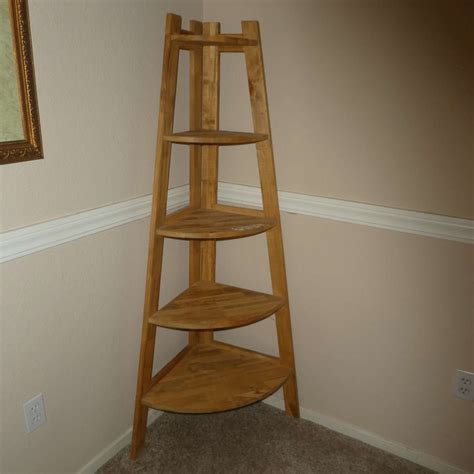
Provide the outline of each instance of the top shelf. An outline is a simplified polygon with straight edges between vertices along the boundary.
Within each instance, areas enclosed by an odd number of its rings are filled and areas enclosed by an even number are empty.
[[[254,46],[258,44],[257,41],[245,38],[241,35],[203,35],[181,34],[171,35],[171,40],[179,43],[180,46]]]
[[[181,144],[215,145],[227,145],[250,144],[266,140],[269,135],[264,134],[245,132],[237,132],[221,130],[190,130],[192,131],[187,131],[170,134],[165,136],[164,139],[169,142]]]

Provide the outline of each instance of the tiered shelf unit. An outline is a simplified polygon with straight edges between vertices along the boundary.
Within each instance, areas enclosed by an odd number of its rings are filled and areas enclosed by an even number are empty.
[[[131,455],[135,460],[145,440],[148,408],[183,413],[210,413],[239,408],[263,399],[283,386],[287,415],[299,417],[299,409],[283,246],[259,27],[257,21],[242,21],[242,34],[220,34],[220,23],[191,21],[189,30],[182,29],[180,16],[168,14],[166,20],[158,133],[150,229],[144,312]],[[261,233],[266,233],[273,294],[267,294],[216,282],[216,241],[249,237]],[[223,205],[217,201],[219,146],[256,144],[264,210]],[[228,52],[245,54],[254,128],[254,132],[219,131],[220,54]],[[189,287],[167,304],[159,308],[164,238],[189,240]],[[278,358],[214,340],[214,331],[232,329],[261,321],[275,313],[279,352]],[[172,143],[190,145],[190,205],[170,215],[166,213]],[[174,132],[173,127],[179,53],[182,49],[190,51],[190,131]],[[189,331],[188,345],[157,373],[153,375],[156,327]]]

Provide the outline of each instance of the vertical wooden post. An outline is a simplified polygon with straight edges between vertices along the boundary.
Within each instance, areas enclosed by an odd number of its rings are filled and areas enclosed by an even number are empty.
[[[171,41],[171,34],[178,34],[181,30],[181,19],[178,15],[168,14],[166,20],[166,29],[163,58],[162,75],[155,167],[155,172],[153,186],[153,199],[150,224],[149,245],[145,297],[137,387],[130,459],[136,459],[145,438],[148,410],[141,402],[142,396],[149,388],[151,384],[155,344],[156,326],[148,323],[149,318],[158,308],[164,239],[156,234],[157,228],[163,224],[166,215],[171,149],[171,144],[163,139],[164,135],[172,132],[174,116],[179,50]]]
[[[219,125],[220,60],[220,54],[217,46],[203,46],[203,103],[202,118],[203,130],[217,130]],[[218,145],[204,145],[202,149],[202,207],[210,209],[217,202],[218,170]],[[201,280],[215,281],[216,259],[216,240],[206,240],[201,243]],[[216,35],[220,33],[220,24],[215,22],[207,22],[203,24],[203,35]],[[213,339],[213,331],[201,331],[200,340],[208,342]]]
[[[202,74],[203,48],[200,46],[190,51],[190,90],[189,94],[190,110],[189,120],[190,124],[190,130],[197,130],[202,128]],[[190,171],[189,175],[190,187],[190,206],[196,208],[201,208],[201,191],[202,165],[201,146],[197,145],[190,145]],[[189,241],[189,284],[191,285],[200,280],[201,276],[201,243],[199,240]],[[190,30],[193,34],[200,35],[203,30],[201,22],[190,20]],[[199,332],[195,331],[189,331],[189,344],[197,343],[199,339]]]
[[[292,374],[284,385],[284,393],[286,414],[299,418],[299,409],[293,343],[288,296],[284,253],[275,170],[269,113],[259,26],[257,21],[242,21],[242,30],[245,37],[257,40],[259,45],[244,47],[250,94],[254,131],[268,135],[268,139],[256,144],[264,211],[265,215],[276,220],[277,224],[266,233],[273,291],[274,295],[285,297],[285,305],[276,314],[276,324],[280,356],[282,362],[293,369]]]

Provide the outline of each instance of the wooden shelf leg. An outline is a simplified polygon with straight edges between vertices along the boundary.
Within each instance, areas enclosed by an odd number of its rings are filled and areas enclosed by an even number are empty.
[[[135,460],[143,444],[146,431],[148,410],[142,403],[142,398],[151,385],[155,344],[156,326],[148,323],[149,318],[158,308],[164,241],[163,237],[158,237],[156,232],[158,227],[164,222],[166,215],[171,149],[171,144],[163,139],[164,135],[172,132],[173,126],[179,53],[179,49],[171,43],[170,35],[179,33],[181,29],[181,17],[168,13],[166,21],[165,43],[163,57],[162,82],[160,100],[160,112],[158,122],[158,132],[153,190],[154,188],[150,226],[148,258],[145,297],[139,366],[138,371],[135,410],[130,458]]]
[[[190,51],[190,92],[189,96],[190,114],[190,130],[197,130],[202,128],[202,66],[203,54],[202,47]],[[190,206],[197,208],[201,207],[201,191],[202,165],[201,146],[197,145],[190,145],[190,169],[189,173],[190,185]],[[201,279],[201,241],[189,241],[189,282],[190,286]],[[190,23],[190,31],[194,34],[201,35],[203,30],[201,22],[192,20]],[[189,343],[193,344],[199,341],[200,336],[198,331],[189,331]]]
[[[258,45],[244,47],[254,127],[254,132],[267,134],[269,138],[256,144],[264,211],[265,216],[274,218],[277,223],[267,234],[267,242],[272,284],[274,294],[285,298],[286,303],[276,314],[276,321],[280,358],[288,367],[292,368],[292,374],[284,385],[284,393],[286,413],[291,416],[299,417],[299,409],[293,343],[291,325],[282,234],[276,180],[269,113],[259,26],[257,21],[242,21],[242,31],[245,36],[258,41]]]
[[[219,101],[220,79],[220,54],[217,46],[204,46],[203,51],[203,102],[202,119],[203,129],[210,130],[217,130],[219,125]],[[218,169],[218,145],[207,145],[202,147],[202,207],[210,209],[217,203]],[[216,261],[216,241],[212,240],[201,241],[201,280],[215,281]],[[204,22],[203,28],[204,35],[216,35],[220,33],[220,24],[216,22]],[[200,342],[209,342],[213,340],[213,331],[200,331]]]

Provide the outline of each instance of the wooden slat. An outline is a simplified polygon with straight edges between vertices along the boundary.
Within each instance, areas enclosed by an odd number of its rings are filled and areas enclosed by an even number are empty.
[[[163,135],[172,133],[175,105],[179,50],[170,40],[171,35],[180,31],[181,27],[181,17],[168,13],[166,20],[166,29],[164,47],[158,125],[154,180],[152,185],[154,189],[150,222],[148,255],[145,296],[142,327],[140,357],[138,371],[133,428],[132,443],[130,455],[131,459],[135,459],[143,445],[145,436],[148,410],[141,402],[142,396],[151,387],[156,331],[156,326],[149,323],[150,316],[157,310],[158,306],[163,255],[163,247],[164,239],[156,234],[156,229],[165,221],[166,213],[170,166],[171,144],[163,140]]]
[[[220,54],[217,46],[205,45],[203,49],[203,95],[202,128],[206,130],[218,130],[219,126],[220,82]],[[202,150],[203,163],[202,172],[202,207],[209,210],[217,201],[218,175],[218,165],[219,147],[215,145],[203,145]],[[216,265],[216,243],[213,239],[201,243],[201,280],[215,281]],[[216,22],[204,22],[203,27],[203,34],[208,37],[219,35],[220,31],[220,24]],[[213,340],[213,333],[209,331],[200,333],[200,342],[208,342]]]
[[[165,136],[165,140],[173,143],[184,144],[196,144],[207,145],[211,144],[216,145],[227,145],[250,144],[265,140],[267,136],[262,134],[258,134],[247,132],[241,132],[225,131],[221,130],[217,131],[213,130],[192,130],[170,134],[172,135]]]
[[[219,203],[215,205],[214,204],[213,209],[219,211],[232,213],[257,217],[264,217],[264,213],[263,210],[259,209],[250,208],[237,206],[229,205]]]
[[[220,52],[244,53],[244,46],[246,45],[224,44],[220,44],[218,47]],[[228,34],[227,32],[226,36],[233,37],[242,37],[242,34]]]
[[[279,349],[281,360],[293,369],[290,377],[284,386],[285,409],[287,414],[299,418],[299,409],[292,332],[289,306],[284,253],[277,188],[271,133],[269,112],[259,25],[257,21],[242,21],[242,31],[245,36],[254,39],[258,42],[258,46],[245,48],[245,55],[254,129],[255,133],[267,134],[269,139],[256,145],[264,211],[266,216],[275,219],[277,225],[267,233],[267,242],[273,293],[284,298],[286,303],[276,314],[276,323]]]
[[[155,385],[158,381],[162,379],[167,373],[169,373],[176,364],[187,355],[191,348],[191,344],[186,346],[175,356],[163,367],[155,374],[152,378],[151,386]]]
[[[245,38],[241,35],[227,35],[209,32],[204,31],[204,35],[175,34],[171,36],[172,41],[181,47],[208,46],[249,46],[258,44],[255,40]]]
[[[221,53],[244,53],[244,50],[245,46],[229,45],[219,45],[218,48]]]
[[[158,228],[157,234],[164,237],[183,239],[215,240],[226,239],[240,238],[258,234],[266,231],[273,227],[275,219],[267,217],[258,217],[218,211],[211,209],[189,209],[187,212],[180,213],[178,217],[167,219],[163,225]],[[210,278],[200,278],[208,280]]]
[[[261,320],[275,313],[285,303],[282,298],[267,294],[207,281],[199,281],[184,291],[152,316],[149,321],[160,326],[177,329],[192,330],[209,330],[226,329],[244,326]]]
[[[178,218],[182,215],[186,215],[189,211],[193,210],[195,208],[188,206],[186,206],[186,207],[178,209],[166,215],[166,219],[174,219]]]
[[[146,406],[160,410],[185,413],[203,413],[224,411],[248,405],[265,398],[278,389],[288,378],[292,369],[284,365],[276,358],[226,344],[214,342],[193,344],[189,350],[171,369],[166,375],[162,378],[143,396],[142,401]]]

